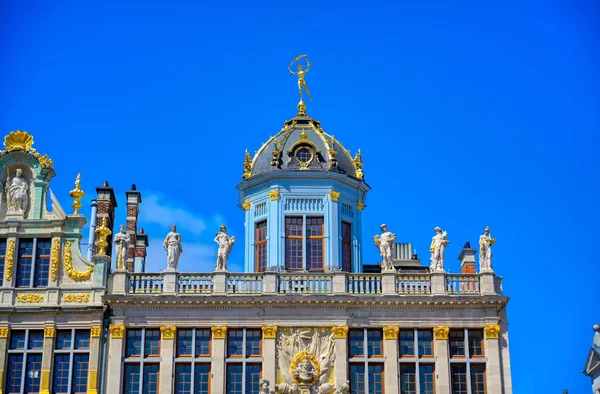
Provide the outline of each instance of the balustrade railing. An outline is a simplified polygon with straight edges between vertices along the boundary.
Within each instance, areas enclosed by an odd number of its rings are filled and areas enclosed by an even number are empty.
[[[132,273],[128,275],[128,293],[163,293],[164,282],[162,274],[144,274]]]
[[[480,294],[480,282],[478,274],[446,274],[446,289],[447,293],[452,294]]]
[[[227,281],[227,294],[259,294],[263,292],[263,278],[262,274],[235,274],[233,275],[229,275]]]
[[[327,294],[332,293],[333,282],[331,274],[308,274],[304,275],[300,274],[278,274],[277,283],[278,292],[282,294]]]
[[[411,275],[399,274],[397,276],[396,285],[397,292],[400,294],[431,294],[431,278],[428,274],[418,275]]]
[[[347,274],[346,278],[346,292],[353,294],[382,294],[382,276],[377,274]]]
[[[177,280],[177,292],[181,294],[196,293],[213,293],[214,282],[212,274],[179,274]]]

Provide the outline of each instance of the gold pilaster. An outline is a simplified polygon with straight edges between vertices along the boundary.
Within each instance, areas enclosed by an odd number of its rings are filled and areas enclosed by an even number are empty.
[[[271,200],[273,201],[281,199],[280,198],[280,193],[279,189],[276,189],[272,191],[269,191],[269,195]]]
[[[360,212],[361,211],[365,208],[365,206],[363,202],[359,200],[358,202],[357,200],[357,208]]]
[[[384,326],[383,328],[384,338],[390,340],[394,340],[398,338],[399,331],[399,327],[397,326]]]
[[[334,338],[347,338],[347,335],[349,330],[348,326],[344,325],[342,326],[333,326],[332,329],[331,329],[334,335]]]
[[[486,339],[498,339],[499,337],[500,330],[500,326],[498,325],[487,325],[484,327],[485,335]]]
[[[248,211],[251,207],[251,202],[250,200],[246,200],[243,204],[242,206],[244,210],[244,211]]]
[[[170,325],[166,326],[162,326],[160,327],[161,335],[162,339],[173,339],[175,338],[176,330],[176,326]]]
[[[49,388],[50,374],[50,370],[42,370],[41,372],[40,389],[39,394],[50,394]]]
[[[227,326],[223,325],[219,326],[212,326],[211,328],[212,334],[214,339],[225,339],[227,330]]]
[[[88,375],[88,385],[87,394],[97,394],[97,375],[98,371],[96,370],[89,370]]]
[[[0,327],[0,338],[8,338],[9,328],[7,327]]]
[[[437,326],[433,328],[435,339],[440,340],[447,340],[450,329],[446,326]]]
[[[262,327],[263,337],[266,339],[272,338],[270,339],[276,338],[278,329],[278,325],[263,325]]]
[[[338,201],[340,196],[340,192],[337,192],[333,190],[331,190],[329,194],[330,194],[330,197],[331,201]]]
[[[44,330],[44,337],[47,338],[52,338],[54,337],[55,329],[54,327],[45,327]]]
[[[111,338],[116,339],[121,339],[124,337],[125,327],[124,325],[112,324],[111,324],[109,328]]]
[[[97,338],[101,336],[102,328],[101,326],[92,326],[90,330],[91,337],[93,338]]]

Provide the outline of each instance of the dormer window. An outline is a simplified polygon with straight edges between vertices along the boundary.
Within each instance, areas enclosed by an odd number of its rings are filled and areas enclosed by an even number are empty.
[[[295,158],[299,165],[301,169],[307,169],[314,157],[314,153],[313,149],[306,145],[302,145],[297,148],[295,154]]]

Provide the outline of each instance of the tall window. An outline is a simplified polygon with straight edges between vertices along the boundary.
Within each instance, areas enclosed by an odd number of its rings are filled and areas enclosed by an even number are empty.
[[[50,261],[51,240],[47,239],[20,239],[19,242],[17,271],[17,287],[46,287],[48,284]]]
[[[368,329],[352,329],[349,333],[349,373],[351,393],[356,394],[383,394],[384,390],[383,348],[382,343],[383,337],[381,329]]]
[[[44,335],[43,330],[11,330],[8,354],[6,390],[6,394],[27,393],[39,392],[40,387],[42,355]]]
[[[287,270],[315,270],[319,271],[324,269],[324,221],[323,217],[285,217],[285,266]]]
[[[485,394],[485,364],[483,338],[483,330],[479,329],[458,329],[450,331],[449,343],[450,347],[451,383],[452,394]]]
[[[0,239],[0,285],[1,287],[4,276],[4,270],[6,253],[7,245],[7,240],[5,239]]]
[[[57,394],[85,394],[87,391],[90,344],[90,334],[89,330],[77,330],[72,329],[57,331],[54,354],[54,367],[53,388],[52,393]]]
[[[210,394],[210,380],[211,330],[204,328],[190,328],[177,330],[177,341],[175,365],[175,392],[183,394]]]
[[[158,383],[160,355],[160,329],[126,329],[126,341],[125,364],[124,368],[125,372],[123,387],[123,394],[140,394],[140,386],[143,394],[158,394]]]
[[[261,378],[262,368],[262,333],[260,329],[234,329],[228,330],[227,337],[226,381],[226,392],[229,394],[253,394],[258,386]]]
[[[400,394],[434,394],[434,366],[432,342],[433,340],[433,333],[431,329],[409,329],[400,331],[399,336],[400,374]]]
[[[267,262],[267,221],[265,220],[260,222],[256,223],[255,228],[255,260],[256,272],[263,272],[266,270]]]
[[[349,222],[342,221],[342,271],[351,272],[352,270],[352,244],[351,240],[352,236],[352,226]]]

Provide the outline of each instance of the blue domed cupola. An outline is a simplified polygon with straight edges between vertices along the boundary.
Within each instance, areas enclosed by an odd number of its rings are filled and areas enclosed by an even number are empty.
[[[333,135],[328,135],[321,127],[320,122],[308,116],[305,111],[305,104],[300,102],[297,116],[285,122],[283,128],[260,147],[253,158],[246,151],[243,180],[237,187],[240,194],[240,206],[245,212],[246,233],[245,272],[261,272],[266,270],[307,271],[335,271],[362,272],[361,247],[361,216],[369,186],[365,184],[360,149],[354,157]]]

